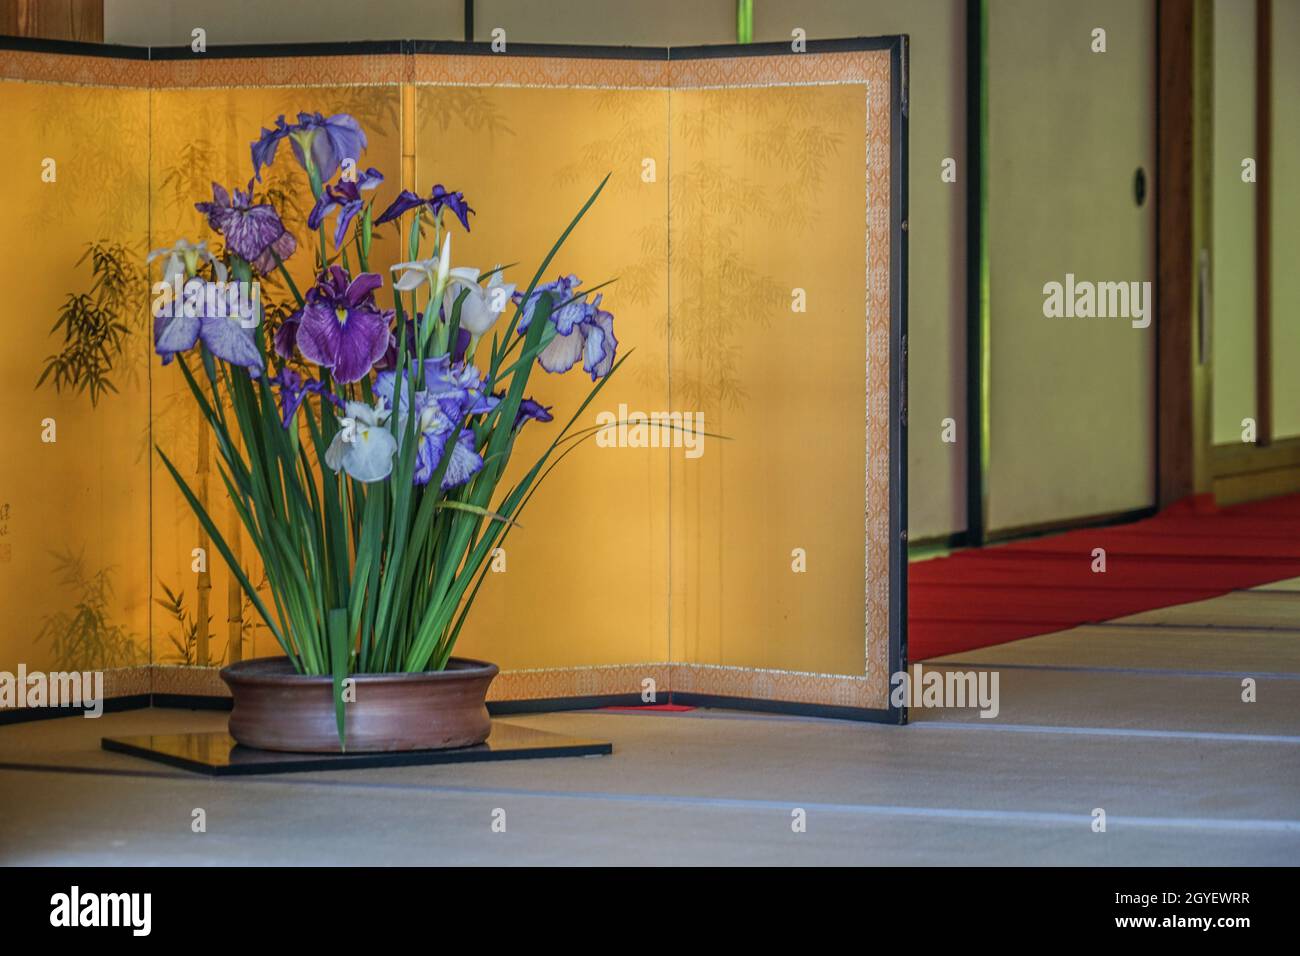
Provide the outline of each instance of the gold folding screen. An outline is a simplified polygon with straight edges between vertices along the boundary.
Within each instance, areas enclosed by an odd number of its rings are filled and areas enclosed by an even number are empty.
[[[504,573],[490,574],[457,651],[502,665],[491,698],[528,707],[570,698],[632,700],[649,688],[688,702],[722,698],[892,720],[887,677],[903,660],[902,328],[904,167],[903,40],[814,43],[809,50],[625,51],[533,48],[497,55],[477,47],[419,42],[351,48],[124,60],[35,49],[0,51],[0,118],[16,131],[17,198],[0,238],[0,278],[25,292],[7,308],[3,385],[11,412],[0,424],[10,454],[0,489],[0,588],[10,624],[0,639],[0,668],[114,667],[119,693],[220,693],[209,664],[278,652],[218,560],[197,570],[193,551],[208,544],[149,444],[158,443],[212,502],[224,497],[212,447],[179,377],[153,357],[143,279],[101,395],[31,388],[64,335],[50,330],[68,294],[90,289],[91,272],[74,264],[92,239],[128,246],[139,269],[146,249],[209,235],[192,203],[250,178],[249,142],[279,114],[351,112],[371,140],[360,165],[383,171],[382,204],[404,186],[425,194],[435,182],[463,191],[476,212],[470,233],[455,232],[453,261],[487,268],[512,261],[522,282],[605,173],[610,183],[550,269],[602,283],[622,352],[636,351],[587,414],[593,421],[677,413],[709,434],[692,447],[646,447],[631,427],[568,458],[543,487],[506,546]],[[290,198],[285,223],[301,237],[310,199],[300,168],[283,160],[265,174],[268,188]],[[586,390],[579,379],[537,373],[532,391],[568,414]],[[402,259],[393,232],[379,232],[376,269]],[[299,287],[310,284],[310,255],[288,261]],[[525,429],[519,462],[550,436]],[[42,442],[42,420],[57,421],[57,441]],[[256,558],[243,540],[241,557],[257,581]],[[39,175],[46,157],[57,160],[57,181]]]
[[[142,274],[109,277],[104,301],[91,294],[93,261],[82,259],[93,240],[107,255],[124,249],[138,270],[147,236],[149,103],[148,90],[5,82],[0,89],[0,118],[12,167],[0,238],[0,280],[6,289],[0,374],[7,411],[0,419],[0,606],[4,610],[0,670],[15,672],[22,663],[31,671],[124,667],[149,663],[149,331],[147,310],[124,308],[124,329],[115,329],[109,315],[115,302],[138,301],[147,289]]]

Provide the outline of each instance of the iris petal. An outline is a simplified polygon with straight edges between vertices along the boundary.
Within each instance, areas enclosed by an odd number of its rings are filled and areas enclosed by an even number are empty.
[[[263,359],[254,341],[254,329],[242,327],[237,318],[221,317],[202,318],[200,336],[207,347],[214,355],[230,363],[253,369],[262,369]]]
[[[397,448],[396,440],[387,428],[354,423],[352,438],[341,460],[342,467],[352,478],[365,483],[378,481],[388,477],[392,470],[394,454]]]
[[[341,337],[341,328],[329,304],[321,301],[310,301],[303,311],[302,319],[297,332],[297,347],[305,358],[320,365],[330,367],[334,365],[339,348]]]
[[[375,221],[377,225],[386,223],[398,217],[413,208],[423,205],[424,200],[412,191],[403,189],[396,198],[389,206]]]
[[[346,298],[348,305],[355,307],[359,306],[376,290],[382,286],[383,282],[381,275],[370,273],[363,273],[355,278],[347,287]]]
[[[332,371],[336,380],[341,383],[355,382],[363,378],[385,353],[388,339],[388,324],[386,316],[368,309],[355,309],[348,314],[347,322],[342,327]]]
[[[394,288],[400,291],[412,291],[429,281],[430,278],[428,273],[418,269],[409,269],[394,282]]]
[[[336,249],[341,245],[346,235],[348,226],[361,209],[364,203],[358,200],[342,205],[334,236],[334,242]]]
[[[302,316],[302,311],[298,310],[285,319],[275,333],[273,339],[274,349],[279,356],[287,360],[292,358],[297,342],[297,335]]]
[[[452,446],[451,457],[441,483],[441,489],[448,490],[463,484],[483,467],[483,461],[474,448],[474,433],[466,428],[460,432],[456,442]]]
[[[583,336],[576,332],[569,335],[557,335],[541,352],[538,357],[539,364],[547,371],[556,374],[566,372],[576,364],[582,356],[583,344]]]
[[[583,325],[584,340],[584,369],[592,376],[593,382],[606,375],[611,371],[618,344],[613,332],[613,316],[609,312],[597,310],[593,319]]]
[[[201,323],[199,318],[182,315],[165,315],[155,319],[155,351],[164,358],[164,364],[168,364],[176,353],[187,351],[194,346],[198,339]]]

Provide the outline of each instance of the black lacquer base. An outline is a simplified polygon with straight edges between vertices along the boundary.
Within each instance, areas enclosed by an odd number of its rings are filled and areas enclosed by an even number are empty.
[[[427,765],[612,754],[612,743],[542,731],[493,719],[491,733],[486,743],[468,748],[381,753],[321,754],[275,752],[240,746],[226,731],[101,738],[103,750],[121,753],[212,776],[245,775]]]

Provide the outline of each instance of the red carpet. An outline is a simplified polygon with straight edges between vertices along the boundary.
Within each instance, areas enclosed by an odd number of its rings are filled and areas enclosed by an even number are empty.
[[[1204,497],[1183,501],[1148,519],[1125,525],[1081,530],[956,553],[952,556],[913,563],[909,569],[908,657],[914,661],[992,645],[1149,610],[1208,598],[1232,591],[1300,575],[1300,495],[1219,508]],[[1095,547],[1106,551],[1106,573],[1091,571]]]

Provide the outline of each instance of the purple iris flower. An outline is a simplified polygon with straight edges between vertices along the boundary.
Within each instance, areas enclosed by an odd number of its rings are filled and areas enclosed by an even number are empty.
[[[252,199],[252,180],[246,193],[236,189],[232,195],[216,182],[212,183],[214,201],[195,204],[196,209],[206,215],[211,228],[224,236],[229,249],[246,261],[260,274],[268,274],[276,268],[276,256],[283,262],[296,250],[296,240],[286,229],[275,209],[270,204],[253,204]]]
[[[275,332],[273,338],[273,345],[276,352],[279,356],[287,360],[292,359],[297,343],[297,336],[303,313],[303,309],[298,309],[284,319],[280,326]]]
[[[286,366],[268,380],[279,389],[283,426],[287,428],[308,393],[314,393],[325,397],[341,410],[345,407],[343,401],[325,389],[323,383],[318,380],[304,380],[302,376]]]
[[[590,303],[585,297],[575,298],[575,290],[582,282],[573,274],[536,288],[526,299],[518,292],[513,299],[522,304],[522,314],[516,330],[524,333],[532,321],[540,296],[548,291],[552,298],[552,312],[549,317],[558,333],[539,354],[538,362],[547,372],[565,373],[581,360],[584,368],[595,381],[607,374],[612,368],[618,344],[614,334],[612,314],[601,309],[602,295],[598,294]]]
[[[549,422],[553,420],[550,410],[552,406],[544,406],[530,398],[524,398],[521,402],[515,418],[514,428],[518,429],[525,421],[532,420],[540,422]]]
[[[339,214],[334,239],[336,248],[340,245],[351,221],[361,210],[364,204],[360,191],[375,189],[385,178],[373,166],[354,180],[342,179],[336,184],[326,185],[308,217],[307,226],[314,231],[319,228],[327,215],[339,209]]]
[[[613,318],[610,313],[599,309],[600,298],[598,295],[594,303],[585,303],[584,318],[571,326],[567,334],[561,330],[538,355],[538,363],[547,371],[553,373],[565,373],[581,360],[584,368],[594,381],[609,373],[612,367],[618,343],[613,332]]]
[[[155,349],[162,357],[164,365],[169,364],[177,353],[189,351],[200,339],[212,354],[232,364],[259,371],[263,368],[263,358],[254,340],[256,321],[251,312],[244,312],[235,296],[231,296],[224,286],[193,278],[184,286],[184,296],[171,302],[156,312],[154,328]]]
[[[377,225],[386,223],[419,206],[427,206],[436,220],[443,207],[451,209],[461,222],[466,231],[470,230],[468,216],[475,211],[467,205],[462,191],[452,192],[445,189],[441,184],[436,184],[428,198],[423,198],[409,190],[403,190],[393,202],[375,221]]]
[[[618,343],[613,330],[613,315],[599,308],[602,296],[598,293],[593,304],[594,308],[593,314],[582,325],[583,345],[583,360],[584,370],[590,374],[593,381],[608,375],[612,369]]]
[[[450,434],[456,426],[445,414],[435,400],[421,392],[416,397],[418,439],[419,443],[412,483],[421,485],[428,484],[441,463]],[[462,428],[451,446],[450,459],[440,484],[441,490],[449,490],[466,482],[483,467],[483,460],[476,451],[474,431]]]
[[[309,291],[297,333],[297,347],[304,357],[332,370],[336,382],[345,383],[359,381],[384,355],[389,342],[389,326],[394,312],[376,309],[372,293],[383,284],[380,275],[367,273],[353,279],[337,264],[319,277],[317,284]]]
[[[424,387],[416,393],[417,410],[425,400],[436,402],[447,418],[459,424],[469,415],[491,412],[499,403],[499,397],[491,394],[477,366],[458,361],[453,362],[448,354],[424,360]],[[398,397],[396,393],[396,372],[387,369],[377,375],[374,390],[375,394],[383,398],[390,408],[395,408],[400,418],[406,416],[411,388],[410,371]]]
[[[443,355],[425,361],[425,390],[446,407],[448,402],[453,402],[460,416],[490,412],[500,401],[489,393],[487,384],[476,365],[458,362],[453,363],[448,355]]]
[[[283,114],[277,118],[275,129],[262,128],[259,139],[251,144],[251,153],[256,179],[261,182],[261,167],[273,164],[279,141],[289,136],[297,161],[306,168],[304,144],[310,151],[313,164],[322,182],[332,179],[345,159],[356,163],[367,146],[367,138],[356,119],[348,114],[337,114],[326,118],[320,113],[300,113],[297,124],[286,125]]]
[[[567,335],[575,324],[587,317],[588,307],[581,299],[570,302],[582,280],[571,274],[555,281],[537,286],[525,301],[523,292],[516,292],[511,298],[517,303],[522,303],[522,313],[515,330],[522,335],[529,328],[539,300],[543,293],[550,293],[552,310],[551,318],[562,335]]]
[[[405,434],[408,411],[413,405],[418,445],[413,480],[414,484],[427,484],[440,465],[451,435],[457,433],[450,449],[451,457],[441,483],[443,491],[464,483],[482,468],[483,460],[476,450],[474,432],[462,426],[468,416],[489,412],[499,404],[500,397],[490,394],[487,383],[477,367],[442,355],[424,361],[424,388],[414,392],[413,402],[411,371],[399,390],[396,372],[389,370],[380,372],[376,378],[373,392],[397,413],[399,421],[399,434]]]

